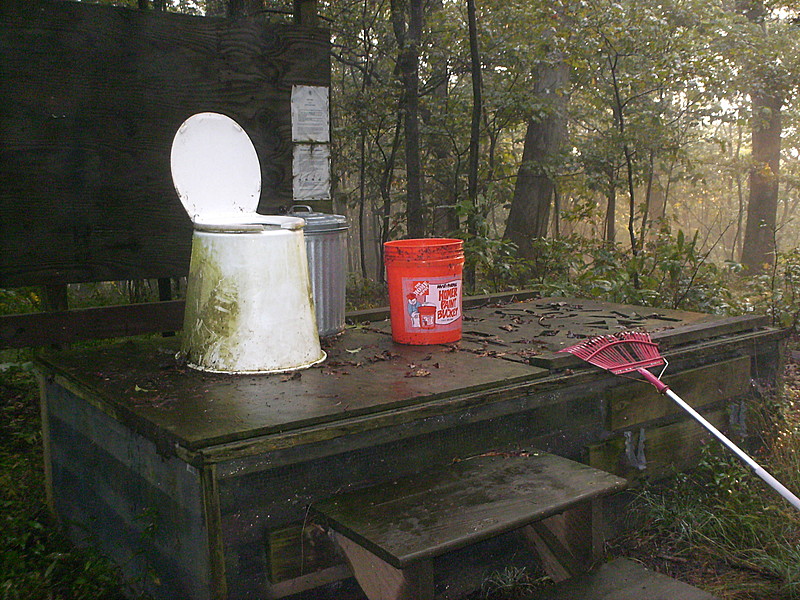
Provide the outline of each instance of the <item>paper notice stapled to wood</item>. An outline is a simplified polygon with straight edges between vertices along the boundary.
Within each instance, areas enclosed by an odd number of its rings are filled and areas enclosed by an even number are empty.
[[[322,144],[318,145],[310,144],[295,144],[294,149],[293,172],[293,197],[295,201],[330,199],[330,155],[329,146]]]
[[[293,86],[291,100],[292,142],[321,143],[326,143],[330,141],[329,121],[329,91],[327,87],[317,86]]]

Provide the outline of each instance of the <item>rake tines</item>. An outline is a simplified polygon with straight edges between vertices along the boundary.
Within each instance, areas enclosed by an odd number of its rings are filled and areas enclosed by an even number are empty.
[[[653,367],[666,365],[666,361],[659,353],[657,344],[652,341],[648,333],[628,331],[612,335],[597,337],[561,350],[570,353],[587,362],[615,374],[620,374]]]
[[[623,332],[617,334],[597,337],[561,350],[570,353],[587,362],[617,375],[635,371],[660,392],[670,398],[727,447],[732,451],[762,479],[798,510],[800,511],[800,499],[778,481],[709,422],[693,408],[672,391],[668,385],[646,369],[657,366],[666,366],[667,362],[659,353],[657,346],[646,332]]]

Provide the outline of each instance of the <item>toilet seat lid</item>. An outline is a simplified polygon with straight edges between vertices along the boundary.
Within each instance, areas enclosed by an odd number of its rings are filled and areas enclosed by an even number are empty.
[[[242,127],[231,118],[218,113],[206,112],[192,115],[181,125],[174,137],[171,152],[171,170],[174,186],[186,211],[193,222],[206,222],[223,217],[227,220],[255,213],[259,202],[261,185],[261,169],[254,145]]]

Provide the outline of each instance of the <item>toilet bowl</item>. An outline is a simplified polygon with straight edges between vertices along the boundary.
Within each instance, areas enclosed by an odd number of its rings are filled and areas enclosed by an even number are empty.
[[[171,151],[171,172],[176,191],[194,226],[181,351],[188,365],[197,370],[222,373],[275,373],[310,367],[326,359],[319,342],[301,218],[256,213],[260,196],[261,172],[258,156],[250,138],[234,120],[219,113],[201,113],[188,118],[175,134]]]

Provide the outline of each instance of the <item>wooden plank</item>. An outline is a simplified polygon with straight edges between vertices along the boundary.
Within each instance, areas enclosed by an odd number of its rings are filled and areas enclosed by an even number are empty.
[[[153,443],[137,435],[88,404],[43,380],[47,389],[44,411],[46,415],[53,504],[59,518],[70,531],[73,540],[91,543],[118,562],[128,579],[144,585],[158,598],[192,598],[212,600],[209,591],[208,553],[197,471],[176,458],[165,458]],[[154,572],[160,573],[161,581],[148,576]]]
[[[646,468],[641,470],[629,464],[626,455],[626,446],[624,438],[616,437],[588,446],[588,464],[593,467],[631,479],[642,477],[657,479],[669,476],[695,465],[700,457],[703,445],[713,439],[710,433],[698,423],[687,416],[686,420],[655,428],[645,428],[644,457],[646,461]],[[703,415],[710,423],[722,431],[727,430],[728,410],[720,409]],[[634,446],[638,449],[638,440],[641,430],[634,430]]]
[[[661,574],[656,573],[628,559],[617,559],[600,567],[591,573],[572,579],[554,587],[537,590],[526,596],[529,600],[613,600],[717,600],[715,596],[694,587]]]
[[[670,330],[652,332],[651,339],[659,343],[660,347],[667,348],[709,338],[709,326],[704,323],[693,323]],[[721,336],[734,334],[770,326],[771,318],[767,315],[756,315],[750,314],[719,318],[715,319],[711,330],[714,336]]]
[[[242,440],[251,443],[252,438],[375,413],[455,395],[472,393],[534,379],[547,373],[533,367],[456,351],[444,346],[407,346],[394,344],[386,335],[367,331],[348,330],[327,347],[328,359],[322,365],[291,375],[229,375],[204,373],[187,368],[175,359],[179,346],[178,340],[164,339],[123,343],[87,350],[53,353],[40,357],[41,361],[67,376],[73,389],[89,398],[98,396],[115,411],[130,417],[129,422],[148,430],[156,429],[191,450]]]
[[[200,481],[205,529],[207,536],[208,559],[209,563],[208,568],[210,583],[211,597],[215,600],[228,598],[228,586],[224,542],[220,516],[219,489],[215,465],[205,465],[200,472]]]
[[[604,531],[603,506],[606,498],[596,498],[564,512],[531,524],[523,529],[527,537],[534,543],[545,570],[553,581],[558,582],[577,576],[588,571],[594,564],[602,559],[604,547]]]
[[[519,291],[469,296],[463,298],[462,304],[465,309],[469,308],[474,309],[495,305],[513,304],[534,298],[538,296],[537,292],[530,290],[521,290]],[[391,318],[388,306],[347,312],[347,321],[351,323],[374,322]]]
[[[401,568],[416,561],[434,557],[517,528],[560,512],[592,499],[625,488],[626,482],[622,479],[554,455],[536,452],[526,456],[481,456],[457,462],[445,468],[428,471],[369,488],[337,495],[311,507],[329,520],[331,526],[397,568]]]
[[[160,302],[66,310],[66,298],[63,302],[64,310],[53,310],[47,313],[34,313],[7,315],[0,315],[0,349],[44,346],[52,344],[68,344],[85,340],[132,336],[159,332],[164,333],[180,331],[183,324],[184,300],[170,300],[170,279],[158,279]],[[480,305],[514,301],[519,297],[519,293],[478,296],[465,299],[465,305]],[[348,322],[359,322],[388,318],[388,308],[347,312]],[[65,286],[46,286],[50,288],[61,289]]]
[[[342,564],[336,552],[333,542],[324,529],[318,525],[305,522],[297,522],[288,526],[266,532],[266,551],[267,573],[270,583],[274,584]]]
[[[658,343],[663,355],[669,356],[669,349],[700,340],[708,340],[757,330],[769,325],[769,318],[763,315],[747,315],[732,317],[719,317],[679,311],[671,311],[668,317],[676,320],[667,328],[659,329],[664,326],[656,319],[644,320],[638,328],[651,332],[651,338]],[[541,367],[557,370],[587,366],[584,361],[568,353],[550,351],[531,357],[530,363]],[[623,330],[622,328],[608,329],[593,329],[587,328],[581,332],[582,339],[615,333]],[[551,350],[557,350],[579,342],[580,339],[565,339],[555,336],[548,341],[550,346],[557,346]],[[627,307],[628,311],[638,307]]]
[[[0,348],[16,348],[42,346],[53,344],[68,344],[83,340],[132,336],[159,332],[176,331],[182,328],[184,305],[183,299],[175,301],[121,305],[39,313],[32,313],[16,315],[0,315]]]
[[[599,300],[580,298],[532,298],[520,292],[521,302],[512,295],[507,301],[475,300],[475,304],[464,311],[463,334],[459,346],[468,351],[499,356],[506,359],[557,371],[580,367],[593,368],[573,355],[559,351],[582,340],[632,329],[644,330],[659,334],[661,340],[680,342],[703,338],[707,339],[755,330],[764,324],[764,317],[755,315],[727,318],[682,310],[660,309],[603,302]],[[350,318],[373,319],[387,317],[389,313],[370,311]],[[374,324],[375,329],[390,333],[390,323],[384,320]]]
[[[238,120],[254,142],[262,168],[260,211],[267,213],[292,204],[292,155],[290,101],[292,84],[330,86],[329,33],[324,29],[288,24],[269,24],[260,19],[225,19],[136,10],[78,2],[46,2],[39,0],[5,0],[0,3],[1,54],[0,120],[3,142],[0,152],[0,287],[182,276],[188,271],[192,227],[172,186],[168,154],[174,133],[186,118],[199,111],[220,111]]]
[[[563,525],[557,521],[552,524],[546,522],[558,519],[562,515],[554,515],[553,517],[527,525],[523,529],[530,541],[534,544],[543,566],[549,577],[555,582],[563,581],[586,571],[588,563],[579,561],[564,539],[563,532]],[[554,530],[554,525],[559,527]]]
[[[750,375],[751,357],[745,356],[701,367],[664,377],[664,381],[691,406],[696,409],[746,393],[750,387]],[[618,431],[681,412],[680,408],[672,401],[656,391],[654,387],[644,382],[636,382],[612,388],[605,392],[608,405],[607,428],[611,431]]]
[[[344,553],[356,579],[369,600],[434,600],[433,569],[431,560],[420,560],[401,569],[395,567],[343,535],[336,533],[336,540]]]
[[[59,518],[55,506],[53,482],[51,439],[47,401],[48,397],[45,377],[37,370],[35,374],[37,380],[39,392],[39,411],[41,422],[41,429],[43,452],[43,463],[45,492],[46,504],[51,514],[57,521]]]
[[[67,286],[63,284],[57,284],[55,285],[48,285],[42,286],[42,303],[46,311],[64,311],[69,309],[67,290]]]

